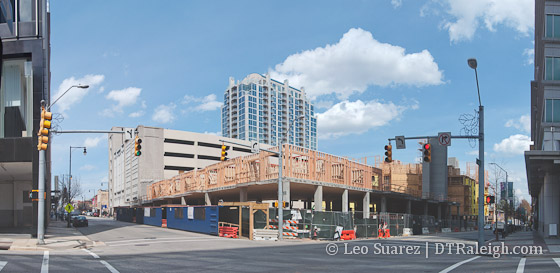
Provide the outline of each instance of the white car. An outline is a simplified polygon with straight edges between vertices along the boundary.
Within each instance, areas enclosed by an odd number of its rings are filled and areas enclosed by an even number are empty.
[[[491,224],[487,224],[484,226],[484,230],[488,230],[492,229],[492,225]]]

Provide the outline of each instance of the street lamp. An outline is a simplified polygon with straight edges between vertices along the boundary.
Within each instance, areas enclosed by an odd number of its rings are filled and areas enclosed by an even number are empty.
[[[479,182],[479,196],[478,203],[479,201],[478,210],[478,247],[482,247],[485,241],[484,238],[484,188],[485,184],[484,165],[484,108],[481,103],[480,93],[477,72],[477,60],[473,58],[468,59],[468,64],[470,68],[474,69],[475,73],[477,88],[479,104],[479,134],[478,138],[479,142]]]
[[[284,137],[282,136],[280,140],[279,147],[279,161],[278,184],[278,228],[279,230],[278,239],[281,240],[283,239],[283,184],[282,179],[283,159],[283,151]],[[287,132],[288,138],[289,136],[289,132],[292,126],[288,125]],[[298,115],[298,120],[305,118],[304,114],[299,116]]]
[[[508,178],[508,172],[496,163],[493,163],[493,162],[489,164],[491,164],[499,168],[506,173],[506,184],[507,186]],[[497,210],[497,201],[495,200],[494,207],[494,221],[496,224],[496,230],[497,228],[497,218],[496,214]],[[496,189],[495,198],[496,200],[497,198],[497,178],[496,180]],[[498,234],[496,231],[496,241],[498,241]],[[506,213],[505,221],[506,223],[504,224],[507,224],[507,215]],[[507,211],[506,212],[507,214]]]
[[[44,226],[45,222],[44,218],[45,210],[45,195],[44,197],[45,189],[45,180],[46,158],[44,150],[39,150],[39,163],[38,180],[39,200],[38,204],[37,235],[37,245],[44,245],[44,230],[45,230]],[[53,103],[46,107],[47,111],[63,96],[72,88],[75,87],[84,89],[89,88],[89,85],[73,85],[64,92],[61,96],[56,99]],[[41,100],[41,106],[43,110],[46,105],[45,100]],[[69,221],[68,224],[69,227]]]
[[[80,85],[73,85],[69,88],[61,95],[51,104],[47,107],[47,111],[48,110],[61,98],[71,89],[75,87],[78,88],[82,89],[86,89],[89,88],[89,85],[82,85],[78,84]]]
[[[72,198],[71,193],[72,175],[71,169],[72,165],[72,149],[78,149],[83,148],[83,151],[84,157],[87,153],[86,147],[80,146],[82,147],[78,147],[70,146],[70,155],[69,160],[70,158],[69,167],[69,175],[68,192],[68,203],[71,203],[72,200],[70,199]],[[68,220],[67,227],[70,227],[70,217],[68,217]]]

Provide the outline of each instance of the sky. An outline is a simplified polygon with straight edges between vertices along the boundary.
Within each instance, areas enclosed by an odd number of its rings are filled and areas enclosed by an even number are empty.
[[[383,154],[387,139],[400,135],[409,137],[435,135],[439,132],[450,132],[454,135],[465,134],[459,117],[464,114],[473,115],[478,108],[478,96],[474,70],[468,67],[466,59],[477,58],[481,101],[485,108],[485,161],[498,163],[506,171],[519,196],[529,199],[523,153],[530,146],[530,82],[534,77],[534,0],[404,0],[370,1],[166,1],[162,2],[125,0],[119,1],[56,0],[50,3],[51,23],[51,101],[55,100],[73,84],[89,84],[89,89],[72,89],[51,109],[62,118],[55,122],[60,130],[110,130],[112,126],[135,127],[142,125],[213,134],[221,133],[221,107],[229,76],[241,80],[251,73],[269,74],[276,80],[288,79],[295,88],[303,87],[315,105],[318,122],[318,149],[323,152],[353,158],[367,158],[370,163]],[[98,188],[107,188],[108,151],[106,134],[63,134],[52,137],[52,175],[69,174],[69,146],[87,146],[85,157],[80,149],[73,149],[72,174],[81,182],[84,198],[91,198]],[[466,162],[476,162],[479,147],[461,139],[453,139],[447,155],[458,159],[464,172]],[[406,150],[393,150],[393,159],[408,163],[420,162],[419,142],[408,139]],[[505,173],[487,164],[491,182],[505,180]]]

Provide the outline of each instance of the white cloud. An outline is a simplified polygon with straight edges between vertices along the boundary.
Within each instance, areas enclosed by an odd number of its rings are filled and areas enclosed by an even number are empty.
[[[518,188],[517,190],[516,188],[515,194],[518,196],[523,195],[523,194],[522,190]]]
[[[448,30],[451,42],[457,42],[465,40],[472,40],[477,29],[482,24],[490,31],[494,31],[498,25],[504,25],[515,30],[519,33],[526,36],[534,29],[534,1],[530,0],[471,0],[467,1],[463,0],[446,0],[444,1],[433,1],[428,4],[439,4],[446,7],[446,12],[454,19],[450,20],[444,20],[443,24],[443,28]]]
[[[406,54],[404,48],[375,40],[370,32],[360,29],[352,28],[335,44],[304,51],[287,57],[282,63],[277,65],[269,71],[271,77],[281,81],[287,78],[292,86],[306,88],[306,92],[312,99],[325,94],[335,94],[340,98],[345,99],[354,93],[362,93],[371,85],[383,86],[396,85],[404,85],[421,86],[442,84],[443,73],[439,70],[438,66],[430,52],[426,50],[416,53]]]
[[[106,99],[115,101],[117,104],[113,105],[110,109],[108,108],[103,110],[100,114],[107,117],[113,117],[115,113],[123,113],[123,108],[127,106],[134,105],[137,101],[141,93],[141,89],[134,87],[129,87],[124,89],[118,90],[112,90],[106,95]]]
[[[98,145],[101,141],[106,139],[106,136],[98,136],[100,137],[95,137],[91,138],[89,137],[85,139],[83,146],[84,146],[89,149],[89,148],[93,148],[98,146]]]
[[[534,48],[528,48],[524,50],[523,55],[526,56],[527,56],[526,64],[529,65],[535,64],[534,63]]]
[[[329,100],[323,100],[314,102],[313,103],[316,109],[327,109],[331,107],[334,103],[333,101]]]
[[[192,108],[193,110],[201,112],[209,111],[213,111],[219,109],[223,104],[222,102],[216,101],[217,97],[215,94],[211,94],[201,98],[199,97],[194,97],[189,95],[185,95],[182,102],[184,104],[188,104],[197,103],[198,105]]]
[[[402,0],[391,0],[391,3],[395,9],[401,6],[402,4]]]
[[[96,166],[88,164],[85,165],[81,167],[80,166],[80,170],[89,171],[96,169]]]
[[[175,116],[173,113],[174,109],[175,111],[176,105],[172,103],[168,105],[159,105],[155,110],[153,115],[152,116],[152,120],[161,123],[168,123],[172,122],[175,118]]]
[[[528,136],[519,134],[510,136],[509,138],[504,139],[499,143],[494,144],[493,151],[501,153],[505,155],[523,155],[524,151],[529,150],[529,146],[533,143]]]
[[[128,116],[132,118],[137,118],[142,116],[146,113],[144,111],[140,110],[141,111],[134,112],[129,114]]]
[[[109,92],[106,97],[107,99],[116,101],[118,104],[114,106],[117,109],[121,109],[121,108],[135,104],[141,92],[140,88],[133,87],[129,87],[121,90],[113,90]]]
[[[353,134],[361,134],[373,128],[385,125],[390,121],[397,118],[403,111],[409,108],[414,108],[414,106],[409,107],[396,105],[391,102],[387,103],[382,103],[376,100],[370,101],[365,103],[360,100],[352,102],[346,100],[336,104],[325,112],[317,114],[318,137],[323,139],[330,138],[335,138],[346,135]]]
[[[73,105],[78,103],[88,94],[89,90],[100,84],[104,81],[104,75],[93,75],[89,74],[81,78],[75,79],[77,78],[71,77],[63,80],[61,84],[59,85],[57,93],[52,97],[51,103],[56,101],[59,97],[60,98],[56,103],[55,106],[59,112],[64,113],[65,111],[70,109]],[[89,85],[90,87],[86,89],[78,88],[73,88],[66,93],[63,97],[60,97],[70,88],[75,85]]]
[[[513,127],[519,130],[521,130],[525,132],[530,133],[531,128],[531,124],[530,115],[523,115],[517,120],[515,120],[511,119],[506,122],[505,127]]]

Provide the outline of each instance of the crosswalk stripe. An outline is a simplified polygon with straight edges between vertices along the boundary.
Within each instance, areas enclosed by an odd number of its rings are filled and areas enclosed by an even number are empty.
[[[560,268],[560,258],[553,258],[553,259]]]
[[[107,262],[102,260],[100,260],[100,264],[101,263],[112,273],[121,273],[117,270]]]
[[[526,260],[526,258],[521,258],[518,265],[516,273],[523,273],[524,271],[525,264]]]
[[[2,271],[2,270],[5,266],[5,265],[8,263],[4,261],[0,261],[0,271]]]
[[[81,249],[86,252],[96,259],[97,259],[101,258],[96,254],[87,249]]]
[[[457,263],[439,272],[442,273],[447,273],[460,266],[463,264],[467,263],[476,259],[480,258],[480,256],[476,256],[471,258]]]
[[[41,269],[41,273],[48,273],[49,269],[49,251],[44,251],[44,255],[43,257]]]

